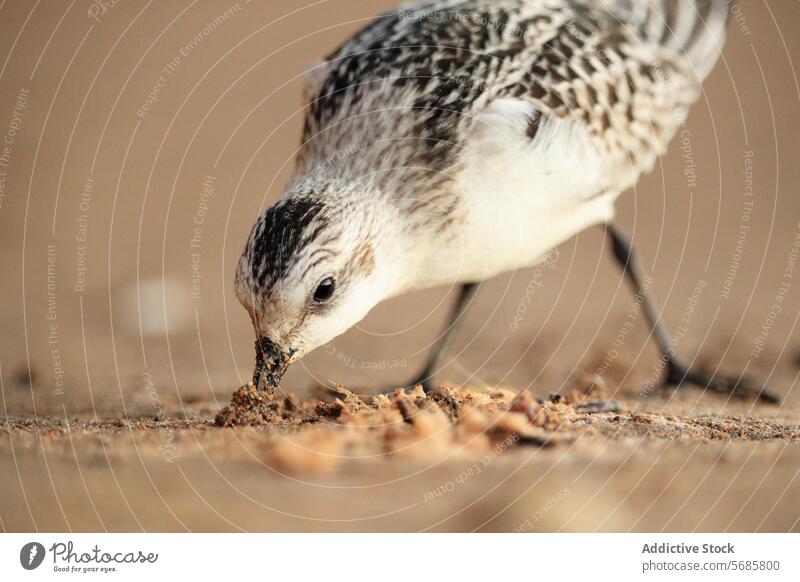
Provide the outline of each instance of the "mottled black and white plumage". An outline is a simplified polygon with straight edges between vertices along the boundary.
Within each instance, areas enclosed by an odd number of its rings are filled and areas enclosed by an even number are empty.
[[[308,106],[301,153],[286,195],[257,220],[237,270],[236,292],[252,316],[257,335],[285,359],[300,356],[347,330],[383,299],[408,291],[436,285],[481,281],[505,271],[533,265],[552,248],[586,227],[611,220],[615,198],[653,167],[700,94],[701,83],[717,62],[724,39],[729,4],[723,0],[441,0],[399,8],[378,18],[308,73]],[[320,282],[333,279],[336,292],[323,302],[314,297]]]

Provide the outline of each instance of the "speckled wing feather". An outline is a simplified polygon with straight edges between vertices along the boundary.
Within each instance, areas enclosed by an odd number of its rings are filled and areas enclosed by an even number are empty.
[[[606,165],[610,182],[621,191],[653,165],[699,95],[701,81],[716,62],[724,36],[728,9],[726,0],[443,0],[395,10],[378,18],[328,58],[312,89],[299,168],[302,174],[355,143],[369,144],[358,162],[342,165],[341,172],[361,175],[393,167],[416,168],[431,181],[431,172],[445,183],[459,164],[459,148],[471,130],[476,115],[495,100],[511,97],[533,103],[539,115],[532,117],[526,129],[532,139],[542,118],[552,117],[569,119],[585,125]]]

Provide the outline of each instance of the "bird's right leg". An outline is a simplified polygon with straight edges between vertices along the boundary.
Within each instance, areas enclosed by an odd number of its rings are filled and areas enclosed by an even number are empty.
[[[756,398],[769,403],[779,403],[780,399],[758,386],[752,385],[745,377],[731,378],[710,374],[688,367],[676,354],[669,334],[661,318],[655,302],[644,285],[645,274],[634,252],[629,238],[620,228],[613,224],[607,224],[606,231],[611,240],[613,254],[629,279],[636,294],[640,297],[644,314],[651,328],[667,368],[663,383],[667,387],[679,387],[687,385],[693,385],[723,394],[743,398]]]

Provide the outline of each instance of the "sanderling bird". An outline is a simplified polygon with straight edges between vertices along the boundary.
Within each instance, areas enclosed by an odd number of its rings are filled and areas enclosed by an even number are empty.
[[[505,272],[535,265],[555,246],[594,224],[606,228],[614,255],[643,299],[644,312],[666,363],[665,385],[690,384],[731,395],[775,398],[737,378],[732,380],[690,369],[679,359],[652,300],[627,236],[612,222],[616,198],[652,168],[700,95],[702,83],[720,56],[729,13],[728,0],[441,0],[399,8],[377,18],[307,74],[307,109],[301,154],[285,195],[257,218],[238,265],[235,284],[238,298],[250,314],[257,335],[255,385],[275,387],[291,362],[348,330],[380,302],[406,292],[446,284],[461,286],[450,320],[421,375],[413,382],[428,389],[448,339],[480,282]]]

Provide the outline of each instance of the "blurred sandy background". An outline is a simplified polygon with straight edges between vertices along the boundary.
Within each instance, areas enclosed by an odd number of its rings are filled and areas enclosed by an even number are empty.
[[[0,6],[0,322],[0,369],[4,417],[85,417],[205,414],[223,403],[252,373],[254,339],[249,320],[232,293],[233,268],[255,216],[282,193],[299,143],[303,114],[302,73],[392,2],[354,0],[119,2],[5,0]],[[436,504],[419,504],[425,492],[461,473],[463,461],[419,467],[361,463],[343,474],[308,480],[282,476],[261,465],[248,442],[229,436],[195,441],[174,464],[159,455],[157,437],[141,446],[133,436],[42,441],[33,433],[0,439],[0,528],[10,530],[115,529],[261,529],[324,530],[513,529],[556,499],[531,529],[599,530],[724,529],[799,530],[798,443],[720,443],[629,441],[574,453],[517,451]],[[737,3],[726,49],[688,123],[656,171],[623,197],[619,214],[654,277],[653,288],[671,328],[682,330],[678,351],[714,369],[745,371],[788,398],[782,407],[752,406],[689,392],[670,405],[687,414],[753,415],[797,426],[798,318],[800,275],[794,262],[800,233],[800,89],[793,60],[800,55],[800,4],[750,0]],[[437,379],[472,386],[500,385],[549,395],[602,364],[628,320],[634,298],[606,250],[601,230],[593,229],[561,246],[555,266],[503,276],[484,285]],[[449,289],[438,289],[383,304],[353,331],[309,356],[289,372],[283,385],[301,394],[321,381],[375,389],[413,376],[445,319]],[[605,374],[633,402],[653,372],[657,356],[639,319]],[[641,406],[663,411],[667,400],[657,393]]]

